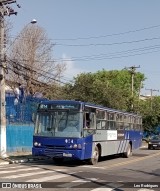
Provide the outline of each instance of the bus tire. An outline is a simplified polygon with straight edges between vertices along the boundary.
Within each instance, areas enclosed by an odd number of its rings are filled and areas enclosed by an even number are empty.
[[[125,159],[126,158],[130,158],[128,157],[132,156],[132,149],[130,143],[127,148],[127,150],[124,154]]]
[[[53,158],[54,162],[57,164],[61,164],[64,160],[64,158]]]
[[[99,157],[99,150],[97,146],[96,145],[92,156],[92,157],[89,162],[91,165],[94,165],[98,163]]]

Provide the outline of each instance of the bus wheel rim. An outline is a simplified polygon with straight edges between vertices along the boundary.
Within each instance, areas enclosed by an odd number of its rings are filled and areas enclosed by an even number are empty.
[[[97,161],[99,156],[98,151],[94,151],[93,156],[93,158],[96,162]]]

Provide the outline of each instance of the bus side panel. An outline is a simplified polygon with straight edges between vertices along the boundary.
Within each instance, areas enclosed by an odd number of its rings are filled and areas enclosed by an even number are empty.
[[[87,136],[85,139],[85,153],[84,151],[85,155],[84,153],[84,159],[90,159],[92,155],[92,149],[93,139],[93,135],[89,135],[91,136]]]
[[[129,140],[120,140],[122,141],[116,140],[118,141],[110,141],[102,142],[101,145],[102,149],[101,154],[101,156],[105,156],[110,155],[118,154],[126,152],[128,144],[129,144]]]
[[[125,135],[127,139],[131,140],[132,142],[132,150],[137,149],[140,147],[141,147],[142,143],[142,135],[141,131],[137,131],[131,130],[130,131],[126,131]]]
[[[126,152],[128,146],[129,140],[124,140],[124,132],[121,132],[122,136],[121,134],[122,137],[119,138],[119,136],[117,130],[98,130],[97,129],[96,134],[93,135],[93,139],[94,143],[93,142],[93,147],[94,148],[96,144],[100,145],[100,155],[103,156],[111,155],[115,154],[122,153]],[[92,153],[95,150],[93,149]]]

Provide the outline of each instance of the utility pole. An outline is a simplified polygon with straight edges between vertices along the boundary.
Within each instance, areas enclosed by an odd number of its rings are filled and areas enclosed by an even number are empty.
[[[150,96],[151,100],[150,98],[151,102],[151,111],[152,109],[152,105],[153,95],[153,91],[155,91],[159,92],[159,90],[153,89],[146,89],[144,90],[149,90],[151,94],[150,93],[151,98]]]
[[[5,97],[5,67],[6,69],[5,60],[5,50],[4,39],[5,33],[4,22],[4,18],[5,16],[9,16],[14,14],[17,15],[17,12],[14,11],[9,5],[9,4],[16,3],[16,0],[0,0],[0,157],[4,158],[7,157],[6,152],[6,120]],[[17,4],[17,5],[19,8],[21,7]]]
[[[132,100],[134,96],[134,77],[136,72],[136,68],[140,68],[140,66],[132,66],[130,67],[125,67],[125,69],[126,69],[130,72],[131,76],[131,92]],[[133,100],[132,101],[131,106],[131,110],[133,110]]]

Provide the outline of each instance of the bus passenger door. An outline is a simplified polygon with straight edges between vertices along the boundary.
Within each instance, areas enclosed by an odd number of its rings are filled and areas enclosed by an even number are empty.
[[[89,127],[88,129],[84,129],[84,133],[85,141],[86,145],[85,143],[85,152],[84,156],[85,154],[84,158],[86,159],[90,159],[92,155],[92,149],[93,141],[93,137],[96,132],[96,118],[95,113],[87,113],[86,119],[88,120],[89,118]]]

